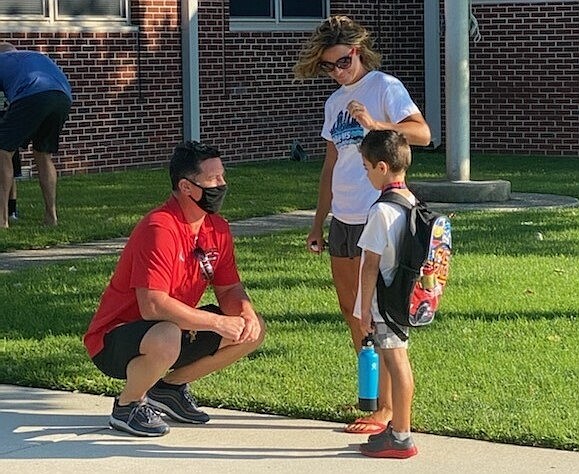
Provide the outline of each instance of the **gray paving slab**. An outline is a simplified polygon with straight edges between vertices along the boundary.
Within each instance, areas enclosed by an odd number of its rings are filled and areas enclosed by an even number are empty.
[[[579,473],[579,453],[517,446],[422,434],[414,434],[420,454],[407,460],[371,459],[358,454],[358,446],[366,437],[343,433],[343,424],[207,408],[212,420],[206,425],[185,425],[171,422],[171,433],[161,438],[137,438],[109,429],[107,423],[113,401],[109,397],[4,385],[0,385],[0,472],[32,473],[159,472],[248,473],[355,472],[440,473]]]

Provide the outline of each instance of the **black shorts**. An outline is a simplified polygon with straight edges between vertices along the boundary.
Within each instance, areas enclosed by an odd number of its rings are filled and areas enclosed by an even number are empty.
[[[48,153],[56,153],[58,149],[60,133],[68,117],[71,105],[71,101],[65,93],[58,91],[49,91],[36,94],[17,100],[11,104],[0,120],[0,150],[13,151],[22,146],[27,146],[31,140],[35,151]]]
[[[97,354],[92,359],[97,368],[110,377],[118,379],[126,379],[126,367],[132,359],[140,355],[140,343],[149,329],[162,321],[152,321],[140,320],[135,322],[121,325],[105,335],[104,342],[104,348]],[[216,354],[223,337],[215,332],[205,331],[197,331],[193,337],[190,331],[182,331],[181,348],[180,354],[172,369],[179,368],[190,364],[206,356]],[[218,314],[223,314],[216,305],[208,305],[198,308],[203,310]]]
[[[340,257],[351,258],[361,256],[361,249],[357,244],[364,228],[364,224],[347,224],[340,221],[333,217],[330,224],[328,240],[329,248],[329,254],[334,257]]]

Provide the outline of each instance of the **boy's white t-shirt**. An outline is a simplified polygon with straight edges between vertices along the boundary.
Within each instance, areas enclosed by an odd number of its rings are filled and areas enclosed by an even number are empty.
[[[379,121],[397,123],[411,115],[420,112],[401,81],[394,77],[379,71],[370,71],[355,84],[342,86],[329,97],[325,104],[325,119],[321,135],[325,139],[334,143],[338,151],[338,158],[333,171],[332,180],[332,215],[346,224],[365,224],[368,210],[380,195],[368,180],[358,148],[362,140],[369,130],[364,129],[347,111],[347,106],[350,101],[355,100],[363,104],[374,119]]]
[[[368,250],[381,256],[379,267],[386,286],[391,284],[398,266],[398,257],[407,223],[406,212],[399,204],[380,202],[370,208],[368,215],[368,220],[360,237],[358,245],[363,251]],[[353,315],[357,318],[361,318],[361,271],[365,258],[364,252],[362,252],[358,284],[358,290]],[[379,312],[376,291],[374,291],[372,301],[371,312],[374,322],[385,322]],[[416,204],[416,200],[413,195],[408,201],[412,204]]]

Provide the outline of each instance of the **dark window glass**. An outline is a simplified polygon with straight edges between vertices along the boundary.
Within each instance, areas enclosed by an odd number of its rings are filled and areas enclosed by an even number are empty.
[[[246,17],[269,18],[274,18],[274,0],[230,0],[230,17]]]
[[[0,15],[4,16],[17,15],[44,15],[43,2],[42,0],[0,0]]]
[[[121,0],[57,0],[57,10],[59,16],[115,16],[119,17],[122,16],[121,5]]]
[[[286,18],[290,17],[305,18],[321,18],[325,17],[325,0],[282,0],[282,17]]]

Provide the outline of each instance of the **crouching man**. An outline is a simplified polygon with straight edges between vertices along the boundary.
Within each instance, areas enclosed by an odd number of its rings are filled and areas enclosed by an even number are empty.
[[[147,214],[135,227],[121,255],[115,271],[84,337],[84,343],[91,358],[97,367],[108,376],[126,380],[123,390],[115,400],[110,420],[111,427],[139,436],[163,436],[170,428],[160,416],[161,411],[180,423],[206,423],[210,417],[199,409],[189,390],[189,383],[228,366],[256,349],[263,340],[265,332],[264,321],[255,312],[240,280],[235,261],[233,240],[228,223],[218,214],[227,189],[223,166],[217,149],[195,142],[187,142],[177,146],[170,162],[172,194],[163,205]],[[196,307],[208,286],[212,286],[218,305]]]

